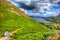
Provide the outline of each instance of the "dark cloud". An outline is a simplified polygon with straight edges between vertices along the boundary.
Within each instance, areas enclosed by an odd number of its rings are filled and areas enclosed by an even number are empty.
[[[34,4],[32,4],[28,5],[21,2],[16,2],[20,5],[17,5],[21,8],[28,10],[32,10],[36,8]]]

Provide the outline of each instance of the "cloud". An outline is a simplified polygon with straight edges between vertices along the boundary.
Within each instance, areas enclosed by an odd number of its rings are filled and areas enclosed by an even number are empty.
[[[19,8],[27,14],[31,16],[41,16],[41,17],[48,17],[49,16],[50,17],[50,16],[55,16],[58,15],[59,13],[56,12],[55,10],[57,9],[54,9],[52,8],[53,6],[59,6],[59,5],[57,5],[57,2],[59,2],[60,0],[10,0],[14,5],[19,6],[19,5],[17,5],[15,2],[23,2],[28,5],[31,3],[33,4],[34,3],[36,5],[37,8],[35,10],[25,10],[25,9]],[[60,11],[57,10],[58,12],[60,12]],[[53,12],[53,9],[55,12]],[[34,12],[34,11],[36,11]],[[51,8],[52,8],[52,9]],[[35,13],[36,12],[36,13]],[[57,14],[56,13],[57,13]]]

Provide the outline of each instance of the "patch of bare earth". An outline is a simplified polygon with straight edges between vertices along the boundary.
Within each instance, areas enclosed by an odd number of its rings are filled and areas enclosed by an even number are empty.
[[[0,40],[11,40],[11,38],[7,36],[8,37],[4,37],[0,38]]]
[[[10,33],[11,36],[15,33],[22,30],[24,28],[20,28],[20,29],[15,30],[11,32]],[[0,40],[9,40],[13,39],[8,36],[0,38]]]

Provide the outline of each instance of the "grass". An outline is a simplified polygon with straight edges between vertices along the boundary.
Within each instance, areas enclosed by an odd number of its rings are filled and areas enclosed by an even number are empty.
[[[13,12],[6,10],[10,8],[9,5],[7,8],[6,4],[7,5],[6,3],[4,7],[3,3],[5,3],[5,1],[0,0],[1,4],[0,2],[0,11],[4,14],[4,18],[0,18],[0,36],[1,38],[3,34],[6,30],[7,31],[11,32],[17,29],[23,28],[24,29],[17,31],[19,32],[14,33],[14,37],[13,35],[12,40],[46,40],[47,37],[53,34],[53,32],[48,28],[46,26],[39,23],[31,19],[26,17],[27,16],[21,16],[23,15],[19,16],[14,13],[11,13]],[[24,14],[22,11],[21,14]],[[2,2],[1,3],[1,1],[2,1]]]

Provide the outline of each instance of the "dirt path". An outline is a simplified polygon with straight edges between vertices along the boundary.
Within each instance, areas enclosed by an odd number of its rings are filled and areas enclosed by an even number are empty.
[[[20,28],[20,29],[15,30],[11,32],[10,31],[10,35],[12,35],[17,32],[22,30],[24,28]],[[8,36],[0,38],[0,40],[11,40],[10,36]]]
[[[13,34],[17,32],[22,30],[24,28],[19,28],[21,29],[17,29],[9,33],[12,34]]]

